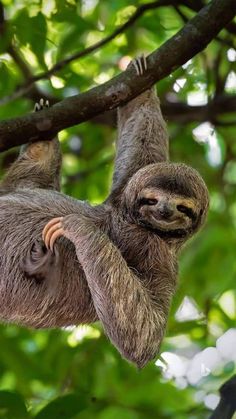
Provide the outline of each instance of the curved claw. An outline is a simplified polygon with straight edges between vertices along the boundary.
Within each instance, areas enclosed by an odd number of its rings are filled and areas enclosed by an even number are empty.
[[[58,238],[64,235],[64,230],[62,226],[62,221],[63,217],[56,217],[49,221],[44,228],[42,234],[42,238],[45,244],[46,248],[51,250],[52,252],[53,250],[54,244],[57,238]]]
[[[54,244],[57,238],[58,238],[64,235],[64,231],[63,228],[58,228],[57,230],[53,232],[53,233],[48,240],[49,240],[49,248],[53,253]]]
[[[49,107],[49,102],[48,100],[44,100],[42,97],[39,102],[40,103],[36,102],[34,108],[34,112],[37,112],[44,109]]]
[[[135,58],[136,59],[132,60],[132,63],[135,68],[137,75],[142,75],[147,69],[147,62],[146,58],[144,54],[140,55],[142,56]]]

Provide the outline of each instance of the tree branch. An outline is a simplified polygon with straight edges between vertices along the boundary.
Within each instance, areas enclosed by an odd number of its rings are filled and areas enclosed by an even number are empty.
[[[188,19],[182,11],[180,6],[184,5],[187,6],[187,5],[188,4],[182,3],[183,4],[174,3],[173,6],[176,11],[185,24],[186,23],[188,22]],[[230,48],[234,48],[234,43],[230,41],[232,40],[222,38],[218,36],[215,37],[215,38],[219,43],[227,46]],[[188,8],[189,7],[196,11],[198,11],[205,5],[201,3],[202,5],[201,7],[199,3],[197,8],[196,5],[188,5]],[[183,0],[182,0],[183,2],[185,1]],[[228,29],[228,24],[227,27]]]
[[[221,398],[219,403],[215,410],[210,417],[210,419],[231,419],[236,410],[236,377],[235,375],[232,377],[226,382],[221,386],[220,391]]]
[[[152,53],[147,59],[148,69],[142,77],[137,77],[132,67],[103,85],[100,85],[84,93],[65,99],[47,110],[18,118],[2,121],[0,125],[0,150],[2,151],[27,142],[48,139],[52,137],[61,130],[85,121],[109,109],[112,109],[130,100],[149,88],[156,82],[165,77],[206,47],[209,42],[232,20],[236,12],[236,4],[235,0],[212,0],[212,2],[206,6],[177,33],[157,50]]]
[[[98,42],[58,62],[48,70],[35,75],[30,74],[22,85],[18,86],[14,93],[4,97],[0,101],[0,105],[6,104],[24,95],[27,97],[31,96],[31,89],[34,93],[38,92],[36,87],[33,91],[33,85],[38,81],[45,79],[50,79],[50,77],[70,63],[86,56],[98,50],[104,46],[131,27],[146,11],[152,10],[161,7],[173,6],[181,16],[181,12],[179,6],[183,5],[197,12],[205,5],[201,0],[157,0],[152,2],[143,4],[138,7],[134,13],[128,20],[109,35]],[[234,44],[228,40],[216,37],[217,40],[222,43],[228,45],[228,47],[234,48]],[[234,34],[234,24],[232,21],[227,27],[227,31]],[[187,17],[184,22],[187,23]]]
[[[21,72],[24,78],[27,82],[32,79],[33,75],[29,66],[20,53],[14,46],[12,42],[10,41],[7,47],[6,52],[8,52]],[[43,96],[44,98],[49,100],[53,104],[57,102],[51,95],[46,95],[38,88],[36,84],[32,83],[28,87],[24,93],[26,97],[28,97],[36,102],[39,98]],[[4,15],[4,8],[2,3],[0,0],[0,35],[4,36],[6,29],[7,22]],[[6,103],[10,100],[5,100],[15,95],[14,94],[1,99],[0,102]],[[20,88],[19,86],[16,90],[17,94]],[[17,97],[21,95],[17,95]]]
[[[217,117],[227,113],[236,112],[236,95],[230,95],[220,94],[222,95],[215,96],[210,102],[205,105],[200,105],[190,106],[185,103],[181,102],[164,102],[162,106],[162,110],[164,115],[168,120],[180,123],[199,122],[209,121],[210,122],[215,123]]]

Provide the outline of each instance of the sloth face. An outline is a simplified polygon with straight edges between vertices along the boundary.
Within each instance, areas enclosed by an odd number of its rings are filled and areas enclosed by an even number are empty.
[[[179,195],[159,188],[146,188],[141,191],[137,200],[137,211],[140,224],[148,226],[155,230],[163,232],[171,232],[173,236],[175,235],[180,236],[193,230],[200,215],[201,211],[196,200],[196,199]]]
[[[141,169],[135,173],[129,181],[124,191],[125,206],[128,217],[135,223],[144,227],[149,230],[153,231],[161,237],[165,239],[180,239],[181,243],[195,233],[202,225],[205,221],[209,204],[209,198],[207,188],[203,180],[196,170],[182,163],[174,163],[164,162],[151,164]]]

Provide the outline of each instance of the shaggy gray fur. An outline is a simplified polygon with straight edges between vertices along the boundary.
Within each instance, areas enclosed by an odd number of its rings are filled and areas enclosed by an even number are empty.
[[[119,109],[118,118],[119,135],[112,191],[104,204],[94,207],[66,196],[55,190],[59,188],[59,172],[61,159],[57,140],[28,145],[8,173],[0,188],[0,318],[6,321],[37,328],[57,327],[101,321],[106,333],[124,357],[142,367],[158,353],[165,331],[171,299],[176,288],[177,272],[176,255],[185,240],[198,230],[206,216],[208,205],[208,194],[205,184],[196,171],[182,164],[168,164],[168,139],[158,100],[153,89],[146,92]],[[163,238],[153,226],[150,212],[146,211],[141,220],[138,205],[138,198],[147,185],[154,185],[161,178],[165,179],[164,192],[174,181],[179,191],[194,197],[196,203],[197,221],[180,237],[174,237],[170,231]],[[46,250],[41,240],[42,230],[49,219],[64,215],[63,226],[66,237],[56,240],[55,253]]]

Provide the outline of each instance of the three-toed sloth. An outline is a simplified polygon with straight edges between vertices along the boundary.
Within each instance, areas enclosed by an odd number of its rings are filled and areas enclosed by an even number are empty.
[[[152,88],[118,109],[118,139],[112,187],[109,196],[103,204],[96,206],[69,197],[59,192],[61,157],[58,140],[28,144],[7,173],[0,186],[0,316],[2,320],[36,328],[60,327],[101,321],[106,334],[124,357],[141,367],[158,354],[165,331],[171,300],[176,288],[177,272],[177,254],[184,243],[200,228],[206,217],[208,206],[208,193],[205,183],[197,172],[184,164],[168,162],[168,136],[156,92]],[[146,69],[146,60],[142,58],[132,62],[135,73],[142,74]]]

